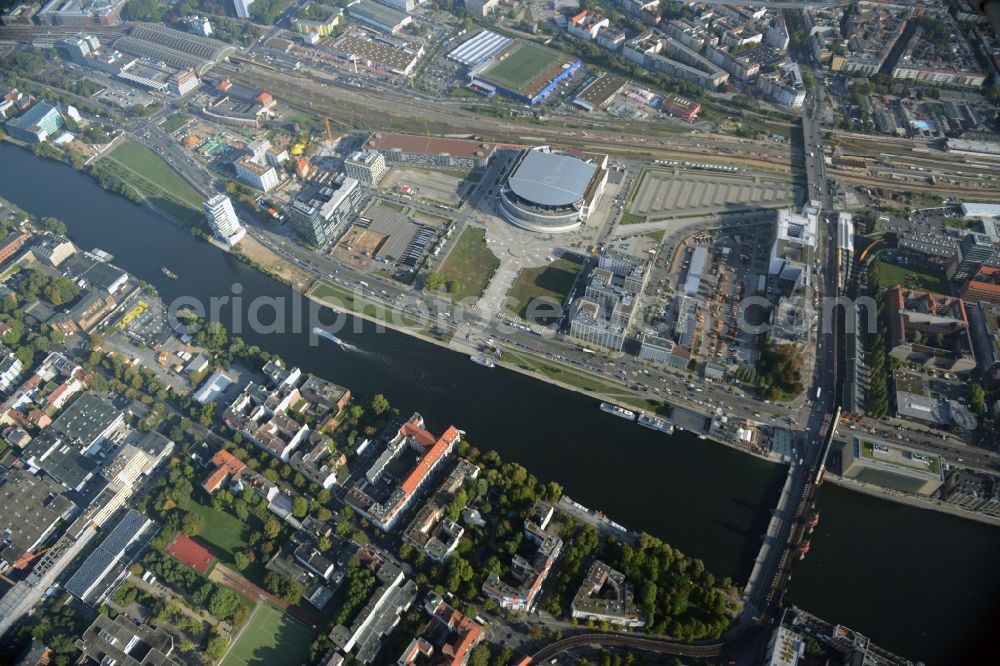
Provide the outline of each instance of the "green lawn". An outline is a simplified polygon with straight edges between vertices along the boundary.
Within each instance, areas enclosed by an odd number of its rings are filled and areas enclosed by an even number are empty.
[[[582,259],[576,255],[566,255],[545,266],[523,269],[519,274],[505,302],[505,309],[523,319],[527,319],[529,305],[536,299],[550,299],[561,306],[565,301],[582,266]],[[540,323],[551,323],[540,319]]]
[[[270,604],[262,603],[240,635],[236,642],[222,661],[220,666],[241,666],[249,664],[295,664],[308,663],[310,646],[315,633],[304,624]]]
[[[136,184],[145,191],[151,188],[158,189],[180,202],[200,211],[204,198],[176,173],[166,162],[153,152],[140,145],[130,142],[125,142],[116,147],[106,158],[118,163],[131,174],[131,181],[140,181]]]
[[[457,290],[450,295],[455,302],[468,298],[478,298],[484,290],[490,278],[501,262],[489,249],[485,240],[485,230],[471,227],[467,227],[459,237],[440,271],[446,281],[458,281]]]
[[[181,127],[189,121],[190,117],[183,113],[177,112],[167,117],[160,126],[162,130],[168,133],[172,133]]]
[[[928,271],[911,267],[905,267],[880,261],[879,269],[880,286],[889,287],[898,284],[904,287],[925,290],[937,293],[948,294],[948,287],[943,271]]]
[[[622,215],[621,220],[620,219],[621,224],[628,224],[643,223],[648,221],[647,217],[629,212],[627,212]]]
[[[381,199],[377,203],[378,206],[401,213],[405,213],[407,207],[401,204],[394,202]]]
[[[660,229],[655,231],[647,232],[644,236],[652,239],[658,241],[662,241],[665,234],[665,230]]]
[[[232,562],[232,553],[238,550],[244,550],[247,546],[244,536],[245,524],[236,517],[224,511],[218,511],[209,505],[204,505],[192,499],[183,503],[181,508],[201,515],[205,521],[205,527],[196,536],[206,543],[223,561]]]

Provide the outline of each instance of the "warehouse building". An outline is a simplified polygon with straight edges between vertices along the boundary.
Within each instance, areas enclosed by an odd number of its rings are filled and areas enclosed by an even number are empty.
[[[373,0],[356,0],[347,6],[347,13],[350,18],[366,25],[378,31],[392,34],[397,33],[412,22],[412,17],[405,13],[378,3]]]

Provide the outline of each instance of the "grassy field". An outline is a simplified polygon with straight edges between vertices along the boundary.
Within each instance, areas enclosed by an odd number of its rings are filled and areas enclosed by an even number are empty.
[[[582,259],[575,255],[566,255],[545,266],[523,269],[517,277],[505,303],[507,311],[527,320],[528,307],[534,299],[544,298],[552,300],[559,304],[564,303],[582,265]],[[548,321],[540,321],[539,323],[551,323]]]
[[[236,642],[222,661],[220,666],[242,666],[248,664],[290,664],[307,663],[309,659],[309,650],[314,634],[308,627],[270,604],[262,603],[240,635]]]
[[[520,91],[526,85],[559,62],[561,55],[530,43],[522,42],[521,47],[484,73],[485,77],[515,91]]]
[[[160,157],[146,148],[131,142],[124,142],[115,148],[107,158],[119,164],[133,176],[130,181],[140,181],[135,183],[141,190],[157,189],[181,203],[200,211],[204,198],[186,182]]]
[[[881,286],[888,287],[898,284],[904,287],[925,290],[938,293],[948,293],[948,288],[943,271],[928,271],[911,267],[905,267],[880,261],[879,270],[879,277]]]
[[[172,133],[181,127],[190,120],[190,117],[183,113],[177,112],[167,117],[160,126],[162,130],[168,133]]]
[[[471,227],[467,227],[459,237],[440,271],[446,281],[458,281],[458,289],[451,294],[453,302],[468,298],[478,298],[484,290],[490,278],[496,270],[500,263],[487,246],[485,239],[485,230]]]
[[[204,518],[205,524],[197,536],[223,560],[231,562],[233,552],[245,549],[247,545],[244,536],[245,525],[242,521],[226,512],[216,510],[210,506],[201,504],[190,499],[182,504],[183,509],[199,514]]]

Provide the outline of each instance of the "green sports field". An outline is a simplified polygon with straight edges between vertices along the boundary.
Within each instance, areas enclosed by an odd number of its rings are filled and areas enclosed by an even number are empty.
[[[483,77],[495,82],[513,91],[522,92],[524,87],[551,68],[559,65],[565,56],[558,53],[530,43],[521,42],[520,47],[495,65],[483,73]]]
[[[223,660],[220,666],[233,666],[308,663],[310,645],[313,639],[314,632],[296,619],[267,603],[262,603]]]

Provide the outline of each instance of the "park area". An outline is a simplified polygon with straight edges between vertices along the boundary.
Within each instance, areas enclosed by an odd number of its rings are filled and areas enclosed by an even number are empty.
[[[203,215],[202,211],[203,197],[176,173],[170,167],[163,159],[143,146],[127,141],[120,144],[105,157],[98,162],[101,172],[108,174],[121,181],[134,190],[158,209],[188,225],[203,225]]]
[[[542,299],[555,306],[556,310],[561,310],[582,266],[582,259],[576,255],[568,254],[544,266],[522,269],[509,293],[505,302],[505,311],[527,320],[529,307],[534,300]],[[537,323],[546,324],[551,323],[553,317],[539,317]]]
[[[468,226],[459,237],[439,272],[444,281],[454,286],[451,296],[454,303],[467,298],[478,298],[483,292],[491,277],[500,265],[499,259],[491,252],[486,243],[485,230]]]
[[[309,662],[309,651],[313,636],[313,631],[299,621],[266,602],[262,602],[221,662],[221,666],[242,666],[250,664],[300,664]]]
[[[884,287],[890,287],[898,284],[906,288],[923,290],[932,292],[945,294],[949,293],[944,271],[933,271],[907,266],[902,266],[881,261],[878,268],[880,285]]]
[[[191,498],[183,503],[181,508],[199,515],[203,518],[203,523],[196,536],[219,554],[224,561],[232,562],[232,553],[248,548],[243,532],[248,529],[244,522],[231,514],[200,503]]]

